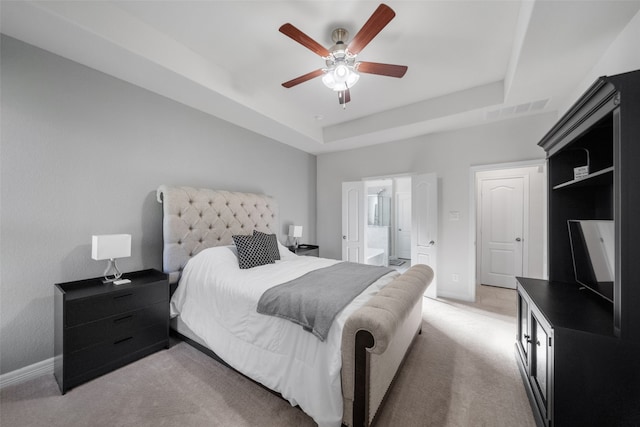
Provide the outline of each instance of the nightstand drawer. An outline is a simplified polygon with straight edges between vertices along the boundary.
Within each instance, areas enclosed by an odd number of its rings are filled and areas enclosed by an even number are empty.
[[[108,293],[100,296],[70,301],[67,304],[65,314],[66,322],[65,326],[70,327],[84,323],[120,314],[159,302],[168,300],[168,288],[165,286],[156,286],[152,284],[143,286],[130,286],[125,289]]]
[[[144,329],[129,332],[92,347],[66,355],[64,362],[65,376],[71,378],[99,368],[104,365],[116,362],[130,354],[163,341],[168,342],[168,326],[166,322],[163,322]]]
[[[156,323],[166,322],[169,315],[167,303],[163,301],[152,305],[140,310],[127,312],[92,322],[68,328],[65,332],[65,341],[66,351],[70,353],[74,352],[110,339],[115,339],[131,332],[143,329]]]

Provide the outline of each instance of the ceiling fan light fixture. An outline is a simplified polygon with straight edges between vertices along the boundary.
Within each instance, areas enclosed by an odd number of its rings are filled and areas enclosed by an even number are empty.
[[[346,84],[348,88],[350,88],[355,85],[358,81],[360,77],[359,72],[358,74],[355,70],[351,69],[348,76],[346,80]]]
[[[350,88],[354,86],[360,78],[359,74],[355,71],[354,67],[342,63],[331,68],[327,69],[322,78],[322,80],[325,86],[335,91],[342,91],[346,88]]]
[[[348,76],[349,76],[350,72],[348,68],[345,64],[340,64],[335,67],[335,68],[333,72],[336,79],[336,80],[342,82],[340,83],[346,82]]]

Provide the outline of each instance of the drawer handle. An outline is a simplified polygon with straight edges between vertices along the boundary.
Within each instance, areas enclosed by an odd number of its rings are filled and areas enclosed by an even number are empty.
[[[133,293],[127,293],[129,294],[125,294],[113,297],[114,300],[118,300],[124,298],[129,297],[133,295]]]
[[[133,337],[131,336],[123,339],[121,339],[119,340],[114,342],[114,345],[116,345],[127,341],[133,339]]]
[[[114,324],[118,324],[122,323],[126,321],[130,321],[133,317],[133,315],[129,315],[118,319],[114,319],[113,322]]]

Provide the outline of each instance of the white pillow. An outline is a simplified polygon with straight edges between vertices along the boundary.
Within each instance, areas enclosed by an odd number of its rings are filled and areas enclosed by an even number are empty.
[[[291,252],[287,247],[283,245],[278,240],[278,247],[280,254],[282,260],[290,259],[298,257],[295,253]]]

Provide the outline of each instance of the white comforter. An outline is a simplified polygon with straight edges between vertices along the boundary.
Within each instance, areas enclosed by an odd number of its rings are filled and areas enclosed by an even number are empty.
[[[281,260],[275,263],[244,270],[239,269],[235,246],[205,249],[190,260],[183,271],[178,287],[171,300],[172,316],[179,315],[184,323],[205,342],[207,346],[234,368],[253,379],[278,392],[293,405],[298,405],[321,426],[341,426],[343,408],[340,376],[341,362],[340,352],[342,329],[347,318],[381,288],[397,276],[396,272],[384,276],[374,283],[348,305],[336,318],[324,343],[295,324],[286,320],[257,313],[256,309],[259,298],[265,290],[300,276],[312,270],[329,266],[340,261],[313,257],[297,256],[280,245]]]

